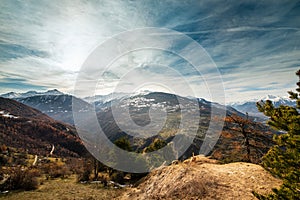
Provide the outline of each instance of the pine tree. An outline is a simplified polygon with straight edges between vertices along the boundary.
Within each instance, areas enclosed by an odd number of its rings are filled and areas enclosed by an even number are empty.
[[[276,145],[270,149],[270,150],[263,158],[262,166],[275,176],[283,179],[283,185],[278,189],[273,189],[273,193],[267,196],[265,196],[254,193],[259,199],[300,199],[300,116],[299,112],[300,106],[300,81],[297,83],[298,87],[295,92],[289,91],[290,97],[291,99],[295,99],[297,103],[296,107],[282,105],[275,107],[269,99],[265,102],[258,102],[257,105],[259,111],[263,113],[270,118],[267,124],[283,133],[274,135],[273,139]],[[296,72],[296,74],[300,79],[300,70]]]
[[[122,137],[118,139],[114,142],[115,144],[115,145],[124,150],[128,151],[132,151],[132,149],[129,139],[126,137]]]

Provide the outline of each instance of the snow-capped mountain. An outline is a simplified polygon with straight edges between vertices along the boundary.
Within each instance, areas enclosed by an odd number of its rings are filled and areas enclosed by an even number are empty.
[[[24,104],[39,110],[51,117],[57,120],[63,121],[63,122],[71,124],[74,124],[73,118],[72,107],[72,103],[74,102],[80,106],[82,110],[79,112],[83,112],[87,110],[91,105],[83,100],[79,98],[73,97],[75,96],[65,94],[59,95],[47,95],[43,94],[45,95],[37,95],[24,98],[16,98],[14,99]]]
[[[184,158],[190,156],[194,152],[199,152],[204,139],[207,135],[209,128],[218,132],[216,124],[211,127],[211,120],[219,121],[217,117],[212,116],[212,112],[218,116],[226,110],[226,115],[238,115],[244,117],[246,116],[231,107],[208,101],[204,99],[179,96],[174,94],[159,92],[151,92],[146,94],[136,94],[113,100],[102,105],[97,112],[98,121],[102,131],[106,134],[107,138],[114,141],[121,137],[127,137],[130,141],[134,149],[141,151],[152,143],[156,137],[168,142],[172,141],[176,137],[180,141],[186,141],[193,137],[192,145],[188,148],[182,156]],[[99,125],[95,126],[95,120],[88,120],[94,115],[86,115],[86,113],[79,113],[78,119],[85,118],[86,120],[79,124],[79,128],[87,133],[97,131]],[[234,137],[230,138],[224,138],[217,144],[218,148],[223,149],[225,153],[221,155],[227,156],[232,140],[239,141],[244,139],[233,132]],[[83,138],[89,138],[90,146],[97,147],[98,143],[97,136],[86,134]],[[196,137],[192,136],[192,133],[196,133]],[[228,123],[224,129],[228,128]]]
[[[74,101],[77,105],[78,103],[82,109],[80,112],[86,111],[91,105],[85,101],[79,98],[77,98],[71,95],[65,94],[55,89],[52,90],[49,90],[45,92],[30,91],[23,93],[18,93],[12,92],[1,95],[1,97],[13,99],[26,105],[36,109],[40,111],[57,120],[67,123],[72,124],[74,123],[72,109],[72,104]]]
[[[260,99],[255,99],[244,102],[240,102],[231,104],[232,107],[241,112],[245,113],[247,112],[250,116],[259,117],[265,119],[267,119],[267,117],[265,116],[257,110],[256,103],[260,101],[266,102],[264,101],[268,100],[272,101],[275,107],[277,107],[281,105],[296,106],[296,101],[291,99],[287,97],[283,97],[271,95],[268,95]]]
[[[281,97],[272,95],[268,95],[260,100],[264,101],[268,100],[272,101],[276,108],[277,107],[281,105],[296,106],[296,100],[293,100],[288,97]]]
[[[244,115],[231,107],[227,107],[201,99],[195,98],[193,99],[176,95],[174,94],[159,92],[152,92],[148,93],[139,93],[110,101],[98,108],[97,114],[99,119],[99,122],[103,128],[104,132],[113,137],[120,132],[120,128],[127,131],[130,135],[139,135],[143,137],[147,134],[145,128],[147,125],[147,130],[154,132],[158,127],[163,129],[156,131],[169,132],[176,132],[180,124],[181,118],[184,118],[191,122],[200,115],[201,119],[200,126],[204,127],[208,127],[213,107],[214,109],[214,114],[223,113],[225,108],[228,115],[234,113],[240,115]],[[186,129],[182,129],[182,133],[189,133],[191,126]],[[199,129],[199,134],[204,133],[205,129]],[[157,125],[164,124],[163,128]],[[138,126],[132,124],[133,120]]]
[[[105,103],[113,100],[116,99],[129,95],[126,93],[109,93],[111,94],[103,95],[99,95],[91,96],[83,98],[83,100],[84,100],[90,103],[96,102],[100,102]]]
[[[52,89],[54,90],[49,90],[45,92],[30,91],[23,93],[10,92],[5,94],[0,95],[0,97],[8,98],[12,99],[19,98],[24,98],[40,95],[61,95],[65,94],[61,92],[56,89]]]

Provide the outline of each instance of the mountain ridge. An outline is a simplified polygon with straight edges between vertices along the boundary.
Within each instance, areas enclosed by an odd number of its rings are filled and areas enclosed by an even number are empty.
[[[268,119],[263,113],[259,112],[256,106],[256,103],[260,101],[264,101],[268,100],[272,101],[275,107],[279,107],[281,105],[295,106],[296,105],[296,101],[291,99],[287,97],[283,97],[272,95],[266,95],[265,97],[258,99],[253,99],[248,101],[238,102],[230,104],[230,106],[243,113],[247,113],[251,116],[256,117],[258,117],[258,121],[265,121]]]
[[[72,125],[74,124],[72,108],[72,103],[74,102],[81,105],[82,112],[83,111],[89,110],[90,104],[79,98],[66,94],[58,95],[37,95],[24,98],[13,98],[16,100],[24,104],[39,110],[46,114],[55,119]]]
[[[12,99],[17,98],[23,98],[35,96],[40,95],[60,95],[65,94],[56,89],[51,89],[53,90],[49,90],[45,92],[29,91],[23,93],[11,92],[3,94],[0,95],[0,97],[8,98]]]
[[[150,92],[145,93],[137,93],[133,95],[115,99],[103,104],[94,103],[97,119],[102,130],[106,134],[107,138],[114,142],[121,137],[128,137],[133,148],[133,150],[142,151],[156,139],[161,139],[168,143],[173,140],[175,135],[182,139],[186,136],[191,139],[189,133],[195,133],[197,137],[193,137],[192,145],[185,150],[181,149],[180,151],[185,151],[180,159],[185,159],[191,156],[193,152],[199,152],[212,120],[218,120],[217,118],[236,115],[246,119],[246,115],[229,106],[223,105],[200,98],[183,97],[173,94],[161,92]],[[64,94],[65,95],[42,95],[16,99],[45,113],[58,120],[64,121],[65,123],[74,124],[73,117],[73,100],[78,109],[75,113],[79,115],[76,128],[84,129],[83,138],[91,138],[90,145],[98,146],[92,143],[96,138],[88,132],[96,132],[90,128],[96,126],[90,122],[96,123],[90,119],[89,112],[94,110],[93,105],[73,96]],[[230,125],[214,131],[222,131],[219,139],[216,144],[215,149],[211,151],[217,159],[236,159],[231,156],[231,151],[239,152],[236,150],[243,147],[241,145],[244,139],[238,132],[233,130],[233,126]],[[255,143],[255,138],[251,139],[254,145],[264,152],[269,148],[272,143],[270,143],[271,138],[269,132],[267,137],[258,136],[262,142]],[[180,127],[181,118],[190,123]],[[254,154],[253,159],[257,160],[260,155],[253,149]],[[242,152],[237,160],[242,160],[244,156]],[[262,125],[258,128],[265,131],[267,129]],[[199,122],[191,123],[197,118],[199,118]],[[250,116],[248,120],[253,120]],[[211,115],[213,110],[214,116]],[[234,141],[234,145],[230,144]],[[79,126],[81,123],[83,127]]]
[[[75,128],[71,126],[55,120],[37,110],[14,100],[0,97],[0,132],[1,144],[18,149],[22,152],[23,151],[33,154],[46,156],[50,152],[52,145],[55,145],[54,155],[65,157],[78,157],[84,155],[86,151],[84,146],[77,134]]]

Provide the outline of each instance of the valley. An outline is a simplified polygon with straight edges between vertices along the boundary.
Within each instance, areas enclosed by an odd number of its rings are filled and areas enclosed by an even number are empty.
[[[250,188],[237,193],[232,192],[238,185],[231,185],[232,189],[225,189],[218,177],[224,181],[228,179],[235,180],[244,179],[240,173],[251,174],[250,178],[256,180],[266,172],[254,165],[239,163],[232,165],[225,163],[240,162],[260,163],[262,157],[273,146],[272,137],[276,132],[254,118],[231,107],[217,104],[204,99],[178,96],[173,94],[158,92],[150,92],[123,96],[117,95],[115,99],[110,99],[113,95],[97,97],[95,102],[89,102],[55,90],[59,94],[53,94],[49,91],[44,93],[31,92],[30,97],[27,93],[18,95],[8,94],[2,96],[12,97],[11,99],[0,97],[0,119],[2,148],[1,159],[3,175],[22,166],[30,175],[35,171],[39,171],[37,177],[31,180],[37,179],[37,190],[26,192],[11,191],[3,185],[1,198],[13,199],[18,198],[22,199],[35,198],[37,194],[40,199],[50,199],[50,196],[55,196],[59,199],[138,199],[145,194],[144,198],[171,199],[175,198],[190,199],[194,196],[203,196],[203,199],[221,199],[223,192],[231,198],[237,198],[242,196],[246,199],[253,199],[252,191],[256,191],[266,194],[271,188],[279,185],[280,181],[266,175],[263,175],[264,180],[257,182],[253,185],[241,186]],[[97,120],[107,138],[121,148],[135,152],[140,153],[141,157],[126,158],[135,165],[134,159],[145,159],[144,163],[148,169],[156,169],[152,172],[144,174],[124,173],[102,164],[94,159],[88,152],[91,147],[99,152],[103,152],[97,140],[97,135],[89,134],[95,130],[89,128],[94,127],[89,118],[79,117],[80,121],[74,126],[73,112],[74,104],[80,109],[75,111],[84,117],[95,107]],[[191,184],[197,170],[202,173],[210,172],[211,177],[201,177],[205,180],[211,179],[217,181],[213,183],[194,183],[208,185],[199,190],[183,192],[190,195],[181,196],[172,190],[172,183],[164,183],[160,186],[155,181],[157,175],[163,173],[176,177],[183,173],[187,184]],[[214,147],[209,152],[210,159],[198,155],[205,140],[211,122],[218,122],[222,113],[224,118],[223,127]],[[153,159],[144,154],[165,147],[169,148],[176,138],[180,138],[177,142],[192,140],[191,144],[185,149],[174,149]],[[137,182],[141,177],[142,184],[132,188],[113,188],[121,184],[129,185]],[[187,186],[180,184],[181,179],[175,179],[176,185],[185,191]],[[170,191],[160,192],[155,190],[163,191],[165,186],[170,184]],[[251,172],[241,172],[250,166],[254,167]],[[106,156],[114,155],[114,151],[105,151]],[[183,118],[190,124],[185,126],[181,125]],[[113,161],[112,166],[120,166],[119,162]],[[195,164],[188,161],[195,156]],[[244,143],[246,138],[250,142],[247,147]],[[155,184],[157,187],[149,188],[149,184]],[[225,174],[233,174],[237,177],[229,177]],[[269,185],[263,185],[264,181],[269,181]],[[174,160],[178,160],[176,165],[171,164]],[[167,182],[172,178],[165,177]],[[117,184],[108,186],[110,182]],[[239,171],[234,173],[235,167]],[[248,134],[243,136],[242,131]],[[241,124],[245,125],[243,130]]]
[[[0,200],[149,200],[300,200],[300,0],[270,1],[259,1],[247,0],[241,1],[143,0],[47,0],[0,0]]]

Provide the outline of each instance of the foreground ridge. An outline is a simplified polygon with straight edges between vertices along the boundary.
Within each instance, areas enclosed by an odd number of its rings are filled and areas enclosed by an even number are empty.
[[[189,159],[181,163],[169,166],[162,167],[153,171],[135,188],[130,189],[119,199],[248,199],[257,199],[253,196],[252,191],[256,191],[265,194],[270,193],[272,188],[279,187],[282,183],[280,180],[273,177],[259,165],[241,162],[226,164],[218,164],[216,160],[213,160],[203,156],[195,156],[191,163]]]

